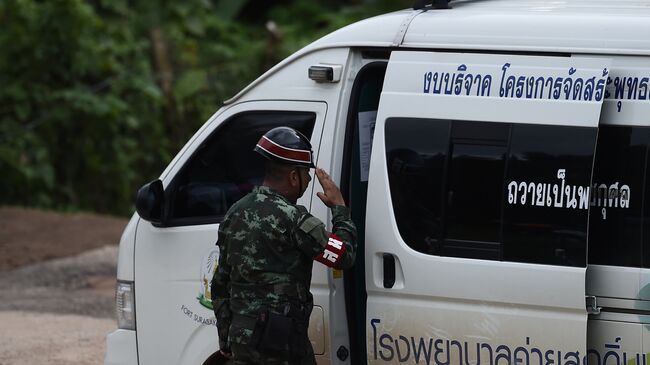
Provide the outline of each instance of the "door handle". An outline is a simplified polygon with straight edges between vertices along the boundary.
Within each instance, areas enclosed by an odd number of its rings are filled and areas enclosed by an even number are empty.
[[[383,256],[383,284],[384,288],[391,288],[394,286],[396,279],[396,267],[395,258],[392,254],[384,253]]]

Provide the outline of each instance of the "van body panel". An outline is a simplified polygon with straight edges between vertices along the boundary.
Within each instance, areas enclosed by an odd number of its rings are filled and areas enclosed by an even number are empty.
[[[608,82],[600,123],[602,125],[633,126],[650,127],[650,64],[647,57],[616,56],[611,58],[612,62],[611,73]]]
[[[650,39],[646,36],[650,30],[650,12],[646,1],[614,2],[604,1],[577,1],[553,3],[533,0],[529,1],[508,0],[485,3],[466,1],[454,2],[452,11],[429,11],[415,18],[411,24],[402,45],[406,47],[516,51],[531,51],[588,53],[621,54],[639,54],[648,55],[650,51]],[[579,32],[580,36],[572,36]]]
[[[391,47],[399,30],[403,23],[414,11],[404,10],[371,18],[346,26],[315,41],[285,59],[266,72],[230,99],[225,101],[226,106],[249,96],[249,92],[257,91],[259,85],[296,62],[302,62],[315,53],[321,54],[329,50],[347,50],[352,47],[366,47],[370,48]],[[328,62],[318,57],[317,62]],[[331,63],[339,63],[339,59]],[[304,75],[300,73],[296,75]]]
[[[621,298],[634,299],[640,299],[640,288],[641,274],[642,270],[639,268],[631,268],[616,266],[608,266],[591,264],[588,268],[587,273],[586,291],[588,295],[593,295],[599,297]]]
[[[136,342],[136,332],[131,330],[126,330],[118,329],[113,332],[108,334],[106,338],[106,351],[104,359],[104,365],[129,365],[138,364],[138,360]]]
[[[140,218],[137,213],[134,213],[125,228],[120,240],[118,252],[117,271],[117,280],[130,281],[134,281],[134,249],[136,242],[136,235],[137,225],[139,224]]]
[[[341,82],[335,83],[318,83],[308,78],[308,71],[310,66],[320,64],[346,65],[349,54],[349,48],[333,48],[306,54],[274,72],[267,77],[258,81],[256,87],[250,90],[245,96],[241,97],[239,101],[256,100],[265,100],[271,97],[277,100],[316,100],[323,101],[334,106],[338,100],[341,86]]]
[[[478,361],[481,352],[473,349],[485,346],[510,353],[517,348],[532,346],[552,352],[577,354],[586,352],[587,316],[585,304],[586,244],[582,249],[582,263],[575,266],[543,265],[490,259],[485,260],[415,252],[400,234],[395,208],[389,198],[392,193],[387,166],[393,169],[396,163],[389,159],[386,145],[388,121],[393,117],[395,126],[419,118],[425,123],[444,123],[448,120],[477,121],[500,130],[505,122],[513,126],[542,124],[549,128],[570,125],[593,131],[591,145],[595,145],[596,132],[610,61],[602,59],[393,51],[389,62],[378,111],[370,170],[366,230],[367,343],[369,363],[416,361],[423,356],[428,359],[433,350],[446,348],[454,364]],[[521,95],[515,90],[517,81],[528,79],[530,75],[556,80],[570,75],[593,80],[599,87],[599,96],[582,100],[545,93],[526,96],[521,84]],[[493,79],[481,89],[482,83],[468,85],[467,94],[462,87],[455,89],[457,79],[470,73]],[[394,285],[386,287],[386,256],[395,258]],[[582,181],[591,182],[592,148],[585,172]],[[492,138],[478,136],[462,138],[460,143],[475,143],[473,138]],[[537,209],[548,209],[548,215],[556,208],[544,202]],[[516,206],[519,201],[504,193],[503,197]],[[586,211],[589,202],[583,201],[580,206]],[[501,193],[485,190],[486,195]],[[506,71],[516,76],[510,79]],[[585,218],[582,230],[586,232]],[[558,129],[558,137],[564,129]]]

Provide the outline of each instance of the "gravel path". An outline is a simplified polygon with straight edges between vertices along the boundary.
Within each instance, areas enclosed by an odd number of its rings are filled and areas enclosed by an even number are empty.
[[[115,321],[110,319],[104,319],[75,315],[58,315],[43,313],[11,311],[0,311],[0,365],[27,365],[38,364],[61,365],[88,365],[103,364],[103,359],[105,348],[105,335],[115,329]]]
[[[102,364],[105,350],[105,335],[116,328],[114,317],[114,295],[117,254],[117,246],[107,246],[74,256],[39,263],[0,273],[0,365],[19,364]]]

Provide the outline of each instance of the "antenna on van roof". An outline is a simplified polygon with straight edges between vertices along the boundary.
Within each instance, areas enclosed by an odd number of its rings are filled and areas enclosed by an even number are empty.
[[[436,9],[450,9],[449,5],[448,4],[450,0],[416,0],[415,4],[413,5],[413,9],[416,10],[426,9],[429,4],[431,8]]]

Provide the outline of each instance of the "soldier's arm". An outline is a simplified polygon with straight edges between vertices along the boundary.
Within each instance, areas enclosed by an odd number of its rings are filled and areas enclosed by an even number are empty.
[[[346,269],[352,266],[355,260],[357,245],[357,235],[356,228],[350,217],[349,209],[344,206],[332,206],[332,216],[333,229],[331,233],[327,231],[324,224],[318,219],[310,214],[305,212],[299,220],[298,225],[294,232],[294,238],[299,248],[307,255],[329,267],[340,269]]]
[[[230,349],[228,341],[229,328],[232,321],[232,316],[230,308],[230,273],[231,269],[227,262],[228,251],[226,235],[223,231],[224,225],[222,224],[219,230],[219,234],[217,244],[219,246],[220,252],[217,269],[214,274],[211,285],[211,294],[217,329],[219,337],[219,346],[222,351],[229,353]]]
[[[323,223],[304,211],[298,222],[298,227],[295,232],[295,238],[301,250],[323,264],[339,269],[351,267],[354,262],[357,246],[356,241],[357,235],[356,228],[350,217],[350,210],[346,207],[340,191],[326,172],[317,167],[316,175],[324,191],[316,194],[332,211],[333,233],[327,232]]]

